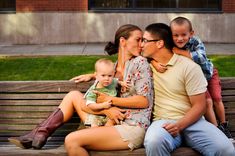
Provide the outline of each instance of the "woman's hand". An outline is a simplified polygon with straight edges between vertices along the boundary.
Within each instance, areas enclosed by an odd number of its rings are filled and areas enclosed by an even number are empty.
[[[107,94],[99,92],[100,91],[93,90],[93,91],[97,96],[97,101],[95,102],[100,103],[102,103],[108,101],[112,101],[112,97],[107,95]]]
[[[74,81],[75,83],[86,82],[87,82],[93,79],[94,78],[94,74],[83,74],[85,75],[80,75],[75,77],[71,79],[70,80],[70,81]]]
[[[106,116],[110,119],[114,121],[115,121],[116,124],[120,124],[120,120],[121,121],[125,119],[125,110],[123,110],[117,107],[112,107],[108,109],[106,109],[103,111]]]

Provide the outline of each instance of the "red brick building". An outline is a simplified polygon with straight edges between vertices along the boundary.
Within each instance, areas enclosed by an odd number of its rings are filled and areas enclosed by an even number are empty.
[[[177,16],[183,16],[187,17],[191,20],[196,31],[203,41],[208,42],[235,43],[235,33],[234,29],[235,25],[235,0],[149,0],[66,0],[0,0],[0,44],[10,43],[11,44],[49,44],[68,43],[91,42],[104,42],[112,40],[115,31],[120,25],[128,23],[135,24],[143,28],[150,23],[159,22],[168,23]]]
[[[89,2],[89,0],[16,0],[12,2],[15,3],[16,12],[25,12],[52,11],[74,11],[89,12],[89,8],[88,5],[90,4],[91,6],[93,2],[95,3],[96,1],[93,1]],[[220,3],[218,4],[221,5],[221,11],[225,13],[234,13],[235,11],[235,1],[233,0],[217,0],[216,3]],[[198,1],[195,2],[199,4],[197,4],[196,5],[194,1],[195,6],[197,6],[202,2]],[[201,3],[208,3],[205,0]],[[100,0],[101,2],[103,1],[101,0]],[[105,1],[102,2],[105,3]],[[146,3],[146,2],[147,1],[143,2]],[[6,0],[9,1],[11,0]],[[195,0],[191,0],[193,1]]]

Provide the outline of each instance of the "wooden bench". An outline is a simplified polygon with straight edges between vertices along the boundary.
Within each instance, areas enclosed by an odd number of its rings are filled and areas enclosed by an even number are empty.
[[[66,93],[72,90],[77,90],[84,92],[87,90],[91,83],[84,83],[78,84],[68,81],[0,81],[0,155],[7,155],[9,156],[22,155],[26,156],[33,155],[49,156],[58,155],[62,156],[67,155],[63,145],[66,134],[77,129],[80,121],[76,114],[75,114],[71,120],[56,131],[49,140],[42,150],[38,150],[28,149],[30,150],[21,149],[10,144],[7,140],[7,137],[18,136],[33,129],[36,125],[48,116],[60,103]],[[226,111],[226,116],[230,123],[230,129],[233,136],[235,136],[235,77],[231,78],[222,78],[223,99]],[[144,147],[131,152],[130,150],[116,151],[92,151],[90,152],[92,156],[111,156],[109,155],[118,156],[141,156],[145,155]],[[174,156],[178,156],[187,155],[194,156],[201,155],[189,148],[185,147],[180,147],[171,154]]]

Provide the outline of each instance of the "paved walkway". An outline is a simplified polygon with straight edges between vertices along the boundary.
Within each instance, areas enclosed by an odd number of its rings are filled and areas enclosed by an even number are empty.
[[[44,56],[51,55],[105,55],[104,50],[105,43],[90,43],[86,44],[68,44],[48,45],[0,45],[0,56],[41,56],[46,55]],[[207,43],[209,44],[205,44],[207,50],[207,54],[218,54],[231,55],[235,55],[235,44],[217,44]]]

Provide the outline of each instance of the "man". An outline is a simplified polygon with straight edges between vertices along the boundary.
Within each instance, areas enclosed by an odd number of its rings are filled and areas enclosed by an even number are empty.
[[[152,65],[154,83],[155,97],[153,115],[153,122],[146,132],[145,140],[144,144],[146,149],[146,154],[149,156],[165,156],[170,155],[170,153],[182,144],[183,138],[186,144],[202,154],[208,156],[222,155],[230,156],[235,155],[235,151],[233,145],[223,133],[213,125],[201,117],[204,115],[206,108],[206,101],[205,94],[207,87],[207,83],[205,78],[199,65],[198,65],[188,58],[175,54],[171,50],[173,47],[172,35],[169,26],[162,23],[155,23],[157,24],[152,24],[146,27],[143,37],[142,47],[143,51],[143,56],[150,58],[158,62],[168,69],[163,73],[158,73]]]

